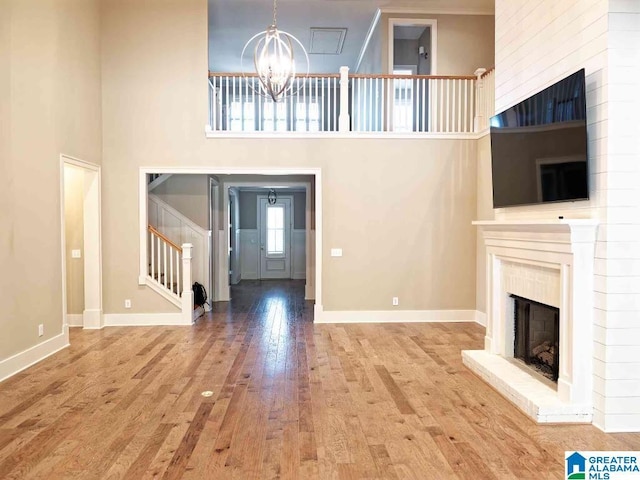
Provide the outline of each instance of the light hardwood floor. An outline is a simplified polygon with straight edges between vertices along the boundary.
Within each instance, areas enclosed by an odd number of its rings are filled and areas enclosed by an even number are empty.
[[[233,300],[202,319],[193,327],[108,328],[102,331],[71,331],[71,347],[0,384],[0,478],[224,479],[228,478],[371,479],[520,479],[563,478],[564,450],[640,450],[640,434],[606,435],[592,426],[538,426],[463,366],[459,351],[483,347],[483,329],[475,324],[394,324],[312,325],[312,305],[303,301],[303,282],[250,282],[232,290]],[[202,391],[212,391],[212,397],[202,397]]]

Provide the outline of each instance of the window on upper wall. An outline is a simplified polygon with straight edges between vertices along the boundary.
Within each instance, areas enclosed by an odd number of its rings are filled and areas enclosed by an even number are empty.
[[[270,100],[265,100],[263,107],[263,130],[268,132],[279,131],[277,132],[287,131],[287,106],[284,102],[280,103],[275,103]]]
[[[255,131],[255,104],[251,101],[236,100],[231,103],[229,118],[229,129],[232,131]]]
[[[320,104],[318,99],[311,99],[307,103],[306,101],[300,102],[299,100],[296,106],[296,131],[303,131],[316,132],[320,131]]]
[[[413,131],[414,125],[414,110],[413,87],[413,79],[394,79],[393,126],[393,130],[397,132],[409,132]],[[404,69],[401,68],[392,70],[394,75],[412,75],[416,73],[411,69]]]

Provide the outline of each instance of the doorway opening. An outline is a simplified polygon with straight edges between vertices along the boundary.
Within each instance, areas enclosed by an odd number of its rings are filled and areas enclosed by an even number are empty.
[[[104,325],[102,312],[101,215],[100,166],[62,155],[61,160],[61,205],[63,310],[65,330],[68,336],[68,327],[82,327],[86,329],[101,329]]]
[[[141,258],[140,262],[141,284],[145,278],[148,249],[146,231],[150,225],[167,237],[196,229],[194,223],[201,227],[207,239],[202,246],[191,237],[193,281],[206,285],[210,308],[217,302],[227,302],[231,300],[232,287],[244,281],[290,280],[296,283],[298,292],[302,291],[304,300],[314,300],[318,303],[320,296],[320,236],[315,233],[321,226],[321,213],[318,208],[320,173],[319,169],[258,169],[254,172],[243,169],[213,169],[171,168],[160,171],[140,168],[140,242]],[[178,244],[184,241],[184,235],[172,241]],[[196,263],[201,263],[205,266],[200,270]],[[276,202],[269,205],[270,197]]]
[[[270,178],[253,175],[216,175],[222,190],[222,210],[224,217],[221,222],[222,236],[226,244],[221,246],[220,278],[228,272],[228,284],[221,284],[219,300],[226,301],[231,299],[231,287],[243,281],[280,280],[305,280],[305,298],[310,301],[316,298],[315,264],[315,181],[312,175],[279,176]]]
[[[388,28],[388,72],[400,71],[415,75],[437,75],[437,19],[390,18]]]

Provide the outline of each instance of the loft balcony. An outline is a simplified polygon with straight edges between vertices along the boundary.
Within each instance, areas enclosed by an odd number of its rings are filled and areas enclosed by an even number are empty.
[[[297,77],[294,81],[292,94],[277,103],[260,95],[257,76],[234,73],[209,73],[209,115],[208,136],[314,135],[411,135],[472,136],[488,128],[488,122],[494,111],[494,70],[479,69],[472,75],[450,76],[350,74],[344,66],[338,74],[309,75]]]

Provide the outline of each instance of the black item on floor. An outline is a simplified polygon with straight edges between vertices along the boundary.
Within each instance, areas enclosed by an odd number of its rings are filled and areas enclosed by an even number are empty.
[[[194,295],[194,305],[199,306],[204,306],[206,302],[207,298],[207,293],[205,288],[201,283],[195,282],[192,287]]]

